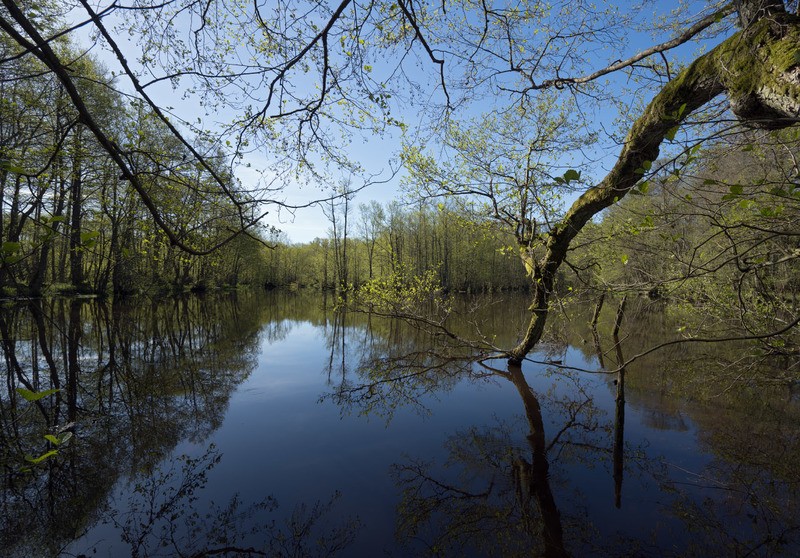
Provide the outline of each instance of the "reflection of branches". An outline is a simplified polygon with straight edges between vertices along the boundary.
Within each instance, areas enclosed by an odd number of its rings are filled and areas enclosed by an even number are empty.
[[[778,330],[761,334],[744,335],[719,338],[705,338],[693,337],[668,341],[652,347],[635,355],[620,365],[617,370],[611,372],[616,372],[637,360],[653,352],[669,346],[678,344],[701,343],[718,343],[766,339],[779,336],[795,328],[800,322],[800,316],[799,316],[783,327]]]
[[[539,396],[532,390],[519,367],[509,366],[506,372],[497,370],[493,374],[512,382],[522,400],[527,434],[523,444],[516,440],[509,425],[502,424],[494,428],[472,428],[451,437],[446,444],[450,455],[446,463],[447,469],[455,469],[454,473],[434,473],[434,464],[414,460],[394,466],[394,476],[403,490],[403,499],[399,509],[398,533],[423,543],[428,554],[451,553],[473,550],[489,555],[528,556],[532,552],[547,556],[566,556],[562,518],[551,487],[551,463],[568,455],[562,450],[568,446],[579,452],[609,451],[584,436],[599,431],[595,408],[589,395],[577,385],[578,399],[547,397],[564,425],[548,442]]]
[[[0,495],[6,512],[0,526],[0,546],[8,556],[56,555],[58,547],[81,531],[124,471],[151,470],[179,440],[203,439],[220,424],[231,393],[253,367],[260,307],[249,307],[247,314],[238,310],[232,297],[214,300],[178,299],[169,304],[133,305],[117,300],[111,305],[97,301],[53,299],[29,303],[0,313],[0,349],[7,366],[5,384],[9,396],[0,397],[0,457],[5,469]],[[58,435],[64,428],[55,426],[66,418],[74,425],[76,442],[26,475],[19,472],[25,454],[40,455],[54,447],[43,435]],[[18,386],[35,391],[61,389],[55,395],[22,405],[12,399]]]
[[[472,359],[441,358],[428,351],[416,351],[397,357],[386,357],[368,358],[362,361],[358,368],[359,380],[355,382],[344,379],[334,393],[325,396],[344,408],[360,407],[362,414],[376,413],[390,418],[397,407],[407,405],[422,412],[427,410],[423,399],[452,388],[458,380],[474,374]]]
[[[334,556],[339,554],[343,551],[353,542],[356,532],[362,526],[358,520],[350,519],[338,526],[330,528],[324,524],[320,525],[326,517],[331,515],[335,502],[340,496],[338,492],[325,504],[318,501],[309,509],[306,504],[299,504],[285,523],[285,530],[275,531],[274,521],[270,526],[268,530],[270,538],[268,555],[277,558],[303,558],[313,556]]]
[[[410,278],[397,276],[387,284],[373,283],[351,303],[356,309],[352,315],[368,316],[370,335],[365,334],[359,340],[354,334],[345,341],[346,334],[355,332],[354,328],[344,328],[345,309],[338,309],[331,334],[326,335],[330,353],[327,366],[329,380],[333,373],[335,353],[341,351],[341,381],[332,393],[323,396],[345,409],[360,407],[362,413],[378,413],[389,418],[398,406],[405,405],[426,413],[426,398],[450,389],[462,378],[484,378],[492,375],[480,370],[475,365],[477,355],[484,355],[487,344],[483,342],[471,342],[456,333],[446,322],[452,311],[448,300],[442,299],[429,276]],[[415,288],[406,290],[396,289],[396,282],[410,280]],[[356,363],[352,371],[346,370],[345,347],[347,347],[347,358]],[[389,328],[385,335],[374,334],[385,326]],[[472,327],[479,328],[479,323],[473,322]]]
[[[159,548],[161,541],[174,541],[177,535],[178,523],[173,520],[181,515],[182,509],[193,505],[198,497],[196,493],[206,485],[208,472],[219,463],[221,456],[212,444],[204,456],[194,459],[184,456],[180,472],[173,468],[146,477],[133,487],[133,495],[129,500],[124,511],[119,518],[113,512],[110,516],[111,523],[122,530],[122,540],[131,546],[131,556],[147,556],[151,554],[148,548]]]
[[[213,445],[202,456],[195,458],[184,456],[178,459],[180,468],[173,462],[164,469],[147,475],[134,485],[123,511],[113,509],[109,515],[110,522],[121,531],[121,540],[129,546],[131,557],[184,556],[195,558],[215,556],[262,556],[294,558],[337,555],[352,543],[361,524],[356,520],[345,520],[337,525],[327,525],[339,493],[325,503],[318,501],[311,506],[300,503],[283,523],[266,519],[278,509],[278,503],[270,496],[247,506],[237,494],[222,508],[214,503],[204,504],[202,514],[200,510],[200,498],[210,472],[220,461],[222,456]]]

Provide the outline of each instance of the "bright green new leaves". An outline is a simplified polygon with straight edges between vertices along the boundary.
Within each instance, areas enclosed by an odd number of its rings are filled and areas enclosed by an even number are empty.
[[[34,465],[40,464],[59,454],[58,448],[63,446],[71,440],[74,434],[70,431],[63,428],[55,434],[46,434],[42,437],[51,445],[56,447],[36,456],[26,454],[24,457],[26,461]],[[41,400],[60,391],[59,389],[49,389],[35,392],[26,388],[21,387],[17,387],[16,392],[24,399],[29,402],[36,402]]]
[[[451,121],[439,138],[446,148],[435,152],[424,150],[414,145],[405,145],[403,161],[410,174],[404,185],[412,197],[424,199],[439,198],[472,215],[475,222],[483,222],[488,227],[500,227],[508,234],[516,236],[518,243],[528,245],[563,214],[565,197],[582,181],[582,170],[573,168],[563,169],[562,160],[570,159],[569,154],[592,142],[592,136],[584,133],[571,114],[572,106],[568,99],[543,94],[534,101],[505,111],[485,114],[478,118],[461,122]]]
[[[2,263],[11,264],[15,263],[21,260],[23,256],[21,252],[22,246],[20,242],[7,241],[0,244],[0,260]]]
[[[57,449],[52,449],[36,457],[26,454],[25,456],[25,460],[32,464],[37,465],[59,454],[59,447],[61,447],[68,443],[73,437],[73,433],[69,431],[65,431],[57,434],[58,435],[47,434],[42,437],[55,447]]]
[[[57,455],[59,450],[51,450],[37,457],[35,457],[28,455],[25,456],[25,460],[33,464],[39,464],[43,462],[49,458]]]
[[[554,180],[557,184],[561,184],[566,185],[574,181],[576,182],[580,180],[581,176],[581,172],[573,169],[569,169],[564,173],[563,177],[555,176]]]
[[[432,269],[420,274],[412,274],[399,267],[397,271],[389,276],[373,279],[360,288],[357,294],[357,301],[359,305],[373,312],[382,313],[403,317],[425,315],[433,317],[438,321],[443,320],[450,311],[451,303],[451,297],[443,293],[437,270]]]
[[[38,392],[34,392],[25,388],[18,387],[16,390],[24,399],[30,402],[37,401],[46,397],[54,394],[60,391],[59,389],[50,389]]]
[[[99,237],[101,233],[98,231],[85,231],[80,233],[80,237],[81,245],[85,248],[89,249],[95,246]]]

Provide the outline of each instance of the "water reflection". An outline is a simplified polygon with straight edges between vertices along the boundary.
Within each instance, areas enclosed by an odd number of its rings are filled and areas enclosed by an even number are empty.
[[[392,320],[332,310],[331,302],[305,292],[116,303],[79,300],[34,301],[0,311],[0,332],[6,375],[0,398],[3,521],[0,525],[0,548],[10,556],[103,555],[160,556],[300,556],[340,554],[346,556],[621,556],[795,555],[799,549],[800,425],[796,394],[767,370],[745,369],[767,380],[728,388],[738,347],[694,347],[645,357],[624,368],[625,359],[655,344],[654,329],[674,331],[662,310],[631,301],[623,323],[609,300],[593,321],[594,305],[565,309],[565,328],[555,327],[544,351],[520,369],[491,359],[476,363],[465,346]],[[509,345],[525,316],[524,304],[496,299],[458,301],[466,317],[451,326],[464,338],[476,331],[496,333],[495,343]],[[22,394],[50,391],[54,393],[29,401]]]
[[[166,303],[110,303],[82,300],[36,300],[0,311],[0,333],[7,373],[1,401],[3,523],[0,529],[0,546],[11,556],[53,556],[95,520],[116,479],[153,470],[167,452],[182,440],[204,440],[223,420],[230,394],[252,369],[260,323],[257,312],[243,311],[240,299],[230,298],[209,303],[197,298],[182,298]],[[32,466],[30,457],[46,455],[55,445],[44,436],[56,433],[65,424],[76,433],[68,445],[56,447],[57,453]],[[30,402],[21,397],[17,387],[36,393],[58,390],[53,394]]]
[[[188,556],[194,558],[217,556],[323,557],[336,555],[351,544],[360,527],[358,520],[343,519],[335,514],[335,506],[340,494],[336,493],[326,502],[318,501],[311,505],[299,504],[279,522],[274,519],[280,506],[272,495],[250,504],[240,494],[235,494],[222,505],[200,499],[210,474],[224,457],[213,444],[199,457],[182,456],[166,463],[149,474],[138,476],[124,491],[126,498],[123,505],[108,508],[102,522],[113,527],[127,546],[132,557],[149,557]],[[84,547],[86,555],[101,551],[108,541],[101,541],[95,546]]]
[[[592,374],[566,373],[562,370],[537,370],[539,390],[533,389],[520,368],[470,367],[457,353],[445,356],[441,346],[425,351],[425,340],[401,356],[374,356],[367,350],[349,376],[358,380],[342,384],[333,396],[339,405],[359,408],[366,413],[390,413],[404,405],[418,406],[430,392],[446,393],[463,380],[505,379],[513,384],[524,409],[526,450],[520,446],[520,427],[506,421],[492,428],[468,428],[451,435],[444,447],[448,455],[438,463],[414,457],[392,467],[403,498],[398,506],[397,534],[410,554],[439,556],[692,555],[793,555],[798,549],[797,489],[800,478],[795,468],[788,483],[772,475],[796,460],[796,454],[760,456],[756,467],[750,466],[756,447],[748,434],[767,425],[734,416],[724,407],[715,409],[720,425],[705,424],[704,402],[689,406],[668,392],[686,389],[678,383],[692,379],[673,374],[668,380],[647,385],[649,379],[665,379],[664,367],[645,361],[633,371],[637,442],[625,444],[626,382],[631,373],[625,366],[624,345],[632,352],[643,350],[619,335],[626,302],[622,300],[610,335],[610,357],[595,326],[592,331],[597,361],[616,372],[607,379],[614,406],[596,404],[599,394]],[[604,505],[574,487],[596,480],[598,476],[575,465],[590,469],[600,463],[610,464],[614,507],[621,513],[612,520],[602,516]],[[641,428],[700,436],[696,455],[681,455],[685,448],[641,439]],[[743,434],[725,450],[740,449],[728,459],[719,459],[719,448],[705,443],[718,430]],[[691,357],[695,366],[720,362],[720,355],[738,347],[716,347],[711,351],[683,350],[681,361]],[[788,448],[797,449],[797,429],[770,433],[760,441],[788,443]],[[627,514],[623,509],[623,478],[631,475]],[[545,359],[570,352],[555,345],[546,352]],[[782,405],[779,415],[787,412],[796,417],[797,409]],[[707,431],[698,433],[688,421],[699,422]],[[636,517],[643,505],[649,508],[642,519]],[[549,404],[543,414],[542,397]],[[554,382],[541,381],[542,373]]]
[[[610,452],[605,442],[606,431],[601,412],[577,383],[573,383],[579,397],[566,397],[557,390],[540,395],[530,386],[520,367],[511,365],[506,370],[492,369],[493,376],[506,380],[514,386],[524,412],[522,420],[500,421],[492,427],[473,427],[451,435],[446,444],[447,456],[441,465],[416,459],[394,465],[394,475],[403,497],[398,509],[398,537],[408,542],[408,549],[411,555],[540,556],[557,557],[569,555],[564,534],[566,523],[568,537],[586,537],[589,526],[580,515],[570,510],[563,518],[552,484],[560,485],[566,481],[563,469],[571,464],[602,462]],[[550,414],[547,428],[542,408],[542,396]],[[552,412],[565,419],[559,424],[552,424]],[[576,378],[565,378],[571,384]]]

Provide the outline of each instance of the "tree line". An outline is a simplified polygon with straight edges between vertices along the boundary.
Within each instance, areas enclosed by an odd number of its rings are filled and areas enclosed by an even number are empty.
[[[450,205],[420,202],[414,203],[391,202],[385,205],[374,201],[360,204],[355,212],[349,199],[343,198],[325,209],[331,224],[327,236],[302,244],[293,244],[279,237],[276,248],[266,253],[264,284],[271,286],[299,286],[346,292],[356,290],[369,281],[401,276],[408,277],[433,272],[442,289],[455,292],[478,292],[528,288],[520,262],[509,249],[511,239],[501,230],[480,221]]]

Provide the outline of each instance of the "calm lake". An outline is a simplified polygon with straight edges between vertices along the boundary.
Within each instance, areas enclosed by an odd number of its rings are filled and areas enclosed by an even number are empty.
[[[769,363],[774,369],[735,365],[749,346],[677,345],[650,354],[617,373],[618,363],[678,334],[674,318],[664,307],[642,299],[630,304],[616,347],[610,334],[615,308],[610,301],[602,313],[598,337],[591,334],[591,305],[570,305],[555,318],[549,342],[519,369],[497,360],[476,364],[442,356],[440,341],[401,322],[334,310],[332,300],[316,293],[274,291],[160,300],[107,301],[59,299],[4,306],[0,316],[5,381],[0,389],[2,483],[0,555],[17,557],[294,556],[799,556],[800,544],[800,385],[782,380],[787,371],[798,377],[798,359]],[[450,324],[463,337],[483,335],[506,348],[516,339],[528,316],[519,294],[455,300],[462,322]]]

